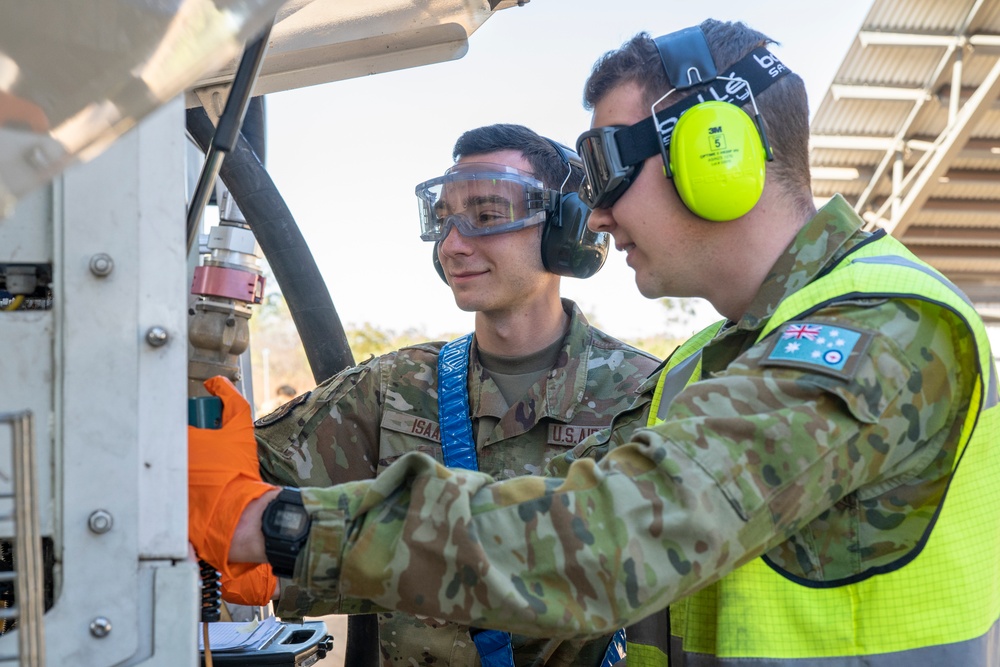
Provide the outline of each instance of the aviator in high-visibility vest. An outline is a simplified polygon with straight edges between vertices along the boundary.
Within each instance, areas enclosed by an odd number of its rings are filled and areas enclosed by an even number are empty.
[[[760,557],[727,575],[718,582],[670,606],[670,628],[673,655],[682,654],[684,667],[787,665],[821,667],[856,667],[862,655],[865,667],[995,667],[1000,664],[1000,408],[997,404],[997,377],[984,324],[960,291],[889,236],[864,243],[840,261],[833,271],[783,300],[758,338],[758,342],[785,322],[801,318],[845,297],[896,297],[920,299],[942,305],[960,316],[975,339],[978,355],[977,384],[958,446],[954,471],[946,495],[920,547],[898,561],[896,569],[853,579],[848,583],[809,582],[784,576]],[[723,323],[717,323],[689,340],[674,353],[661,374],[652,403],[649,424],[654,426],[682,387],[700,377],[701,349],[715,336]],[[665,656],[651,645],[634,649],[630,641],[628,658],[645,656],[642,665],[665,664]]]

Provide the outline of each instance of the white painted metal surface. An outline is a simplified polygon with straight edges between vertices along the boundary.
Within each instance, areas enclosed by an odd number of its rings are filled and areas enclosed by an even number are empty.
[[[40,532],[54,544],[55,566],[49,569],[55,602],[44,616],[45,664],[84,667],[131,665],[194,667],[197,663],[198,571],[188,554],[186,436],[188,261],[184,235],[190,152],[184,131],[184,103],[223,101],[241,47],[278,13],[256,94],[461,57],[467,49],[466,40],[494,11],[518,4],[515,0],[378,0],[364,3],[327,0],[180,0],[173,2],[107,0],[72,11],[63,0],[36,0],[5,7],[0,25],[0,279],[11,290],[10,276],[26,265],[51,271],[51,307],[0,313],[0,412],[28,410],[34,416]],[[0,433],[0,494],[10,476],[11,438]],[[0,498],[0,541],[15,536],[9,501]],[[0,657],[16,654],[19,634],[0,634]],[[73,161],[87,162],[62,172]]]

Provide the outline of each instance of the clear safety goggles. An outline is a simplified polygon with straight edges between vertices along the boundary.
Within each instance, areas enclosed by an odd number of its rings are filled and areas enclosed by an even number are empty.
[[[464,236],[477,236],[507,233],[543,223],[552,208],[554,200],[552,192],[537,179],[509,166],[487,163],[459,163],[450,168],[443,176],[420,183],[415,189],[419,201],[421,237],[425,241],[438,241],[445,238],[453,226]]]

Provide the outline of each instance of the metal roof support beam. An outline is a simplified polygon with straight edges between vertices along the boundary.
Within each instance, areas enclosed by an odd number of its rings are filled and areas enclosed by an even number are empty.
[[[961,89],[963,62],[963,49],[958,49],[953,64],[952,72],[951,93],[949,103],[948,127],[953,125],[957,117],[961,95]]]
[[[876,169],[872,179],[859,197],[855,205],[855,210],[860,212],[864,209],[876,186],[883,176],[893,157],[893,149],[889,149],[885,154]],[[957,44],[953,44],[946,47],[931,76],[926,80],[928,89],[938,80],[947,65],[951,60]],[[921,99],[915,102],[913,107],[901,126],[895,137],[897,144],[903,141],[916,118],[925,100]],[[956,35],[964,36],[983,5],[984,0],[977,0],[966,14],[964,19],[956,31]]]
[[[902,151],[897,151],[893,162],[892,173],[892,192],[890,200],[891,208],[891,215],[892,219],[896,219],[902,199],[903,179],[905,168],[904,157]]]
[[[901,125],[894,138],[893,147],[889,148],[876,168],[871,180],[859,197],[855,204],[855,210],[860,212],[865,208],[877,185],[894,157],[895,147],[901,144],[920,111],[927,98],[923,97],[915,101],[913,107]],[[928,80],[928,85],[932,85],[940,76],[944,68],[950,60],[955,48],[949,47],[936,66],[934,71]]]
[[[860,31],[858,37],[862,47],[873,46],[935,47],[957,47],[966,42],[975,47],[1000,47],[1000,35],[981,34],[962,36],[909,32]]]
[[[886,86],[832,84],[830,90],[835,99],[855,99],[917,101],[922,101],[930,96],[930,92],[925,88],[910,88]]]
[[[925,34],[913,32],[892,32],[866,31],[859,31],[858,37],[863,47],[872,46],[943,47],[957,47],[961,38],[953,35]]]
[[[875,151],[887,151],[893,147],[895,138],[888,136],[873,136],[823,135],[811,134],[810,139],[810,149],[870,150]]]
[[[884,152],[896,149],[897,143],[894,137],[884,136],[837,135],[810,135],[810,149],[856,150],[861,151],[866,150]],[[967,159],[995,159],[1000,153],[1000,138],[996,139],[970,139],[963,148],[960,157]],[[912,138],[902,142],[903,148],[908,151],[926,152],[934,150],[936,143],[932,140]],[[996,101],[991,108],[998,106]]]
[[[939,178],[939,182],[984,187],[1000,185],[1000,171],[981,169],[949,169]],[[1000,210],[1000,207],[994,202],[995,210]]]
[[[977,248],[995,248],[992,252],[996,253],[996,248],[1000,248],[1000,229],[978,228],[954,228],[916,228],[915,233],[906,233],[902,239],[910,248],[916,245],[928,246],[928,252],[940,252],[940,248],[960,246],[971,246]]]
[[[971,215],[991,216],[995,217],[998,206],[996,202],[988,200],[977,200],[935,198],[926,200],[922,208],[925,212],[951,216],[964,214]]]
[[[898,237],[911,224],[912,218],[929,197],[930,191],[927,186],[930,181],[943,175],[952,159],[959,153],[972,130],[972,126],[982,115],[988,107],[985,101],[995,99],[1000,91],[1000,58],[998,58],[981,85],[959,113],[954,124],[946,131],[943,139],[911,186],[898,211],[889,224],[886,231]]]

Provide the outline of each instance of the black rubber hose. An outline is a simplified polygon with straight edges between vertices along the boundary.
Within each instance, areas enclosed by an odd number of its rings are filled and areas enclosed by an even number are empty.
[[[264,100],[264,96],[252,97],[248,105],[241,130],[241,132],[254,152],[262,166],[266,168],[267,164],[266,153],[266,112]]]
[[[354,361],[342,324],[316,263],[291,213],[269,175],[263,167],[245,137],[240,133],[235,146],[222,163],[219,174],[247,221],[259,244],[282,291],[306,354],[314,379],[318,383],[353,365]],[[203,108],[197,107],[187,111],[187,130],[202,151],[208,151],[215,129]]]
[[[284,295],[316,382],[320,382],[355,363],[342,324],[310,251],[290,212],[248,140],[242,131],[235,147],[222,163],[219,174],[250,226]],[[378,627],[376,615],[351,615],[348,620],[348,636],[345,648],[345,664],[355,667],[377,667],[379,663]],[[187,110],[187,129],[202,151],[206,153],[216,129],[201,107]],[[263,107],[251,106],[248,110],[250,125],[245,121],[244,127],[257,144],[263,146]]]

